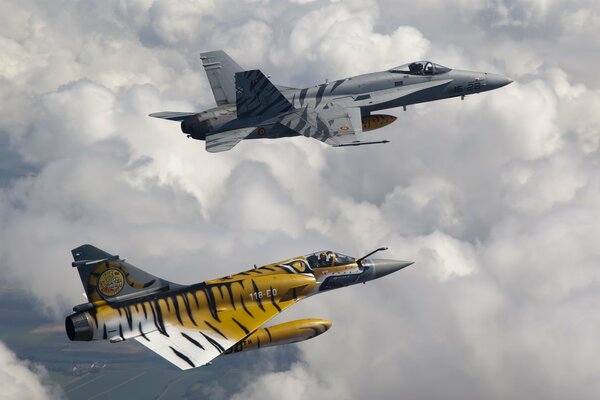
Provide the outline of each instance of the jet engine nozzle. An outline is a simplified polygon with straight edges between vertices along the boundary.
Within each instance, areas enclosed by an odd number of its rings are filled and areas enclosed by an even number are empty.
[[[197,116],[193,116],[183,120],[181,123],[181,128],[182,132],[190,136],[195,139],[201,140],[205,140],[206,134],[212,132],[213,130],[209,120],[200,120]]]
[[[65,325],[66,331],[68,336],[71,341],[89,341],[93,340],[93,334],[94,330],[91,322],[89,312],[83,312],[74,314],[67,317],[65,321]]]
[[[394,122],[398,118],[391,115],[379,114],[374,115],[370,115],[362,117],[362,128],[363,132],[365,132],[381,128]]]

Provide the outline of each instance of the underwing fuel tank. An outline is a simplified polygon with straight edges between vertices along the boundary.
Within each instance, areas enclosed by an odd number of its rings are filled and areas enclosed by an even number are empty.
[[[362,117],[362,128],[363,132],[369,131],[381,128],[390,124],[394,122],[398,118],[390,115],[380,114],[375,115],[371,115]]]
[[[230,354],[255,349],[299,342],[313,338],[327,331],[332,325],[332,321],[321,319],[302,319],[258,329],[247,337],[236,344],[223,354]]]

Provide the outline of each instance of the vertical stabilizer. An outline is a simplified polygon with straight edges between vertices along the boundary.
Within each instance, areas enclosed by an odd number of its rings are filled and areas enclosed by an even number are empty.
[[[229,56],[221,50],[207,52],[201,53],[201,59],[217,104],[219,106],[227,104],[236,104],[235,73],[243,71],[243,69]]]
[[[238,118],[259,116],[270,117],[293,110],[293,106],[285,97],[277,87],[271,83],[267,77],[259,70],[251,70],[236,73],[235,76],[237,114]]]
[[[112,255],[89,244],[85,244],[71,251],[74,259],[72,266],[77,268],[89,302],[104,300],[109,302],[131,298],[150,293],[180,286],[152,275],[124,261],[117,255]]]

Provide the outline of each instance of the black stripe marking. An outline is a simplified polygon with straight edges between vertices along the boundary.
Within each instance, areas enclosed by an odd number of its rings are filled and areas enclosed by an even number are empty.
[[[146,337],[146,336],[142,329],[142,326],[140,321],[139,324],[138,328],[141,335],[141,336],[149,342],[151,341]]]
[[[344,82],[345,82],[345,79],[341,79],[343,80],[339,80],[335,81],[333,86],[330,92],[330,93],[334,93],[332,92],[340,85]]]
[[[141,303],[144,314],[144,316],[146,320],[148,319],[147,310],[145,304],[145,302],[144,302],[142,303]]]
[[[146,288],[154,284],[155,282],[154,278],[153,280],[152,280],[148,282],[143,285],[143,288]]]
[[[119,334],[123,341],[124,340],[125,340],[123,333],[122,326],[123,325],[119,324]]]
[[[285,272],[289,274],[294,273],[292,272],[287,268],[284,267],[280,265],[278,265],[278,268],[282,269]]]
[[[175,296],[171,298],[171,299],[173,303],[176,314],[176,316],[180,324],[183,325],[183,324],[179,308],[178,300],[178,296],[180,295],[175,295]]]
[[[224,338],[224,339],[228,340],[228,338],[217,328],[211,324],[207,321],[206,320],[204,321],[207,326],[208,326],[218,334]]]
[[[269,337],[269,341],[272,342],[272,337],[270,332],[268,328],[264,328],[267,333]]]
[[[240,298],[243,308],[248,315],[253,318],[255,318],[254,317],[250,311],[249,311],[245,305],[245,300],[244,302],[243,294],[240,294]]]
[[[300,105],[302,107],[307,94],[308,88],[301,89],[299,97]]]
[[[161,330],[156,317],[156,313],[154,309],[153,303],[151,302],[149,302],[149,305],[152,312],[153,317],[153,321],[155,326],[159,331],[160,332]]]
[[[187,296],[190,293],[187,293],[183,295],[182,296],[186,310],[187,313],[189,318],[196,327],[197,325],[197,324],[194,319],[193,316],[189,302],[189,300]]]
[[[228,291],[229,297],[230,297],[230,301],[232,305],[234,310],[237,310],[236,304],[234,300],[234,296],[233,294],[232,287],[231,283],[227,283],[229,284],[225,284]]]
[[[326,88],[327,84],[322,84],[320,85],[316,95],[316,103],[315,107],[319,105],[321,101]]]
[[[195,368],[195,366],[193,362],[184,354],[178,351],[174,348],[171,346],[169,346],[176,355],[186,362],[193,368]]]
[[[106,324],[103,324],[103,339],[106,340],[107,338],[107,331]]]
[[[261,346],[260,338],[257,336],[257,348],[260,348]]]
[[[219,352],[219,353],[223,353],[225,349],[217,342],[213,339],[208,336],[202,332],[200,330],[200,332],[208,342],[216,348]]]
[[[194,291],[193,294],[194,299],[196,304],[196,308],[198,309],[200,308],[199,303],[197,296],[197,292],[199,291]]]
[[[182,336],[195,345],[203,350],[205,350],[204,346],[194,339],[185,333],[183,332],[181,332]]]
[[[130,306],[126,306],[125,309],[126,318],[129,326],[130,331],[133,330],[132,323],[133,323],[132,318],[132,314],[130,308]]]
[[[169,337],[169,335],[166,331],[166,329],[164,323],[162,312],[160,305],[158,301],[154,301],[154,308],[156,312],[156,319],[158,322],[158,328],[159,332],[168,337]]]
[[[255,300],[255,301],[260,309],[263,311],[265,311],[262,301],[258,296],[254,296]],[[255,293],[259,292],[259,289],[253,279],[252,282],[254,290]]]
[[[236,323],[244,332],[247,336],[250,333],[248,329],[238,321],[234,318],[232,318],[232,321]]]
[[[204,289],[204,293],[207,299],[208,306],[212,316],[216,321],[220,322],[214,296],[210,287],[205,287]]]
[[[272,294],[271,299],[271,301],[273,305],[278,311],[279,312],[281,312],[281,308],[279,306],[276,302],[275,298]],[[273,289],[271,285],[270,287],[271,293],[273,293]]]

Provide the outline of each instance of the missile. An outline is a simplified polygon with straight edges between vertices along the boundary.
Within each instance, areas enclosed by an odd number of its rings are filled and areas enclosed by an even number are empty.
[[[377,114],[375,115],[371,115],[362,117],[362,128],[363,132],[365,132],[381,128],[394,122],[397,118],[394,116],[382,114]]]
[[[224,354],[230,354],[250,350],[299,342],[313,338],[327,331],[331,327],[332,323],[330,320],[314,319],[304,319],[292,321],[259,329],[248,336],[226,351]]]

